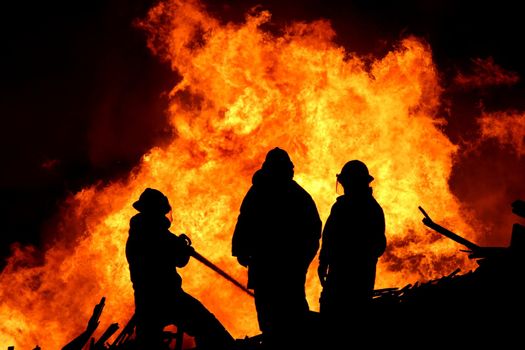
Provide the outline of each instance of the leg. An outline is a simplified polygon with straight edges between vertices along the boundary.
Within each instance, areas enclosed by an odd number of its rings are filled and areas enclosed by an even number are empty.
[[[176,313],[175,320],[176,325],[182,327],[186,333],[195,337],[196,342],[199,349],[231,349],[234,343],[234,339],[212,313],[199,301],[185,292],[182,292],[175,297],[176,303],[175,308]]]
[[[163,328],[159,320],[153,317],[147,317],[142,316],[137,318],[136,329],[136,339],[138,347],[138,350],[162,349],[162,330]]]
[[[255,289],[255,302],[259,324],[259,327],[263,333],[263,341],[267,348],[296,348],[300,345],[299,341],[305,337],[303,333],[307,326],[306,321],[309,311],[307,302],[305,296],[303,285],[295,285],[284,282],[277,286],[271,285],[267,287]]]

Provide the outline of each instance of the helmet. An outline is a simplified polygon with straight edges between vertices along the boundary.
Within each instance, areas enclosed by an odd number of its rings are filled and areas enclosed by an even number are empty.
[[[269,168],[280,168],[294,166],[287,152],[279,147],[275,147],[274,149],[270,150],[267,154],[264,162],[262,167]]]
[[[293,177],[293,170],[294,166],[287,152],[279,147],[276,147],[267,153],[265,160],[262,166],[262,169],[267,172],[274,174],[285,174]]]
[[[139,200],[133,203],[133,207],[140,212],[157,212],[164,215],[171,211],[171,207],[169,203],[168,199],[163,193],[158,190],[150,188],[146,188],[142,194],[140,195]]]
[[[337,174],[337,180],[343,185],[352,182],[359,182],[368,184],[375,179],[369,174],[367,166],[362,162],[358,160],[351,160],[344,165],[340,173],[341,174]]]

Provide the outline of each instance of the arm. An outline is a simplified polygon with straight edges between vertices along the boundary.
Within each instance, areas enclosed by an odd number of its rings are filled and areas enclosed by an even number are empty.
[[[383,254],[386,248],[385,223],[385,219],[384,214],[382,209],[378,204],[377,210],[372,223],[372,231],[374,239],[372,243],[372,253],[378,258]]]
[[[318,251],[320,245],[319,241],[321,237],[322,226],[322,222],[317,209],[315,203],[312,198],[308,194],[308,202],[306,208],[307,209],[306,216],[307,219],[306,224],[305,231],[307,235],[307,245],[305,251],[306,255],[305,258],[308,266],[314,258]]]
[[[319,258],[318,275],[322,286],[324,286],[329,268],[331,255],[333,251],[333,241],[334,231],[335,225],[333,211],[334,213],[334,209],[332,206],[332,211],[325,224],[324,229],[322,233],[322,243]]]
[[[232,238],[232,256],[235,256],[241,265],[246,267],[249,263],[251,254],[251,229],[255,221],[254,209],[255,205],[255,197],[253,188],[250,188],[241,205],[240,212],[238,218]]]
[[[192,256],[195,250],[191,245],[191,241],[185,234],[181,234],[178,236],[172,234],[171,245],[172,255],[174,260],[172,261],[176,267],[183,267],[187,265],[191,256]]]

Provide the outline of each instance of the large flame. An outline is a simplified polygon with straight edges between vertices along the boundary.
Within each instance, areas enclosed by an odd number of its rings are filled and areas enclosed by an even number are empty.
[[[58,349],[82,330],[94,306],[102,296],[108,297],[100,328],[112,322],[125,323],[133,311],[133,294],[124,250],[129,220],[135,213],[131,206],[146,186],[157,188],[168,196],[174,209],[172,231],[188,233],[197,250],[241,281],[246,282],[246,272],[230,255],[230,241],[241,201],[250,185],[252,174],[261,164],[267,151],[276,146],[286,149],[295,163],[296,179],[313,197],[324,221],[335,199],[335,175],[347,160],[362,159],[375,177],[374,192],[386,215],[388,251],[380,261],[376,287],[398,286],[417,280],[437,277],[458,267],[469,268],[453,242],[443,240],[423,227],[417,206],[422,205],[434,217],[468,238],[475,239],[474,232],[463,220],[459,202],[450,192],[448,184],[456,148],[442,132],[443,120],[436,115],[440,94],[440,86],[429,46],[414,38],[403,39],[396,49],[380,59],[367,60],[351,55],[332,41],[334,34],[329,22],[293,23],[277,36],[260,28],[271,19],[268,12],[257,12],[247,16],[243,24],[222,23],[210,17],[196,1],[172,0],[155,6],[141,25],[150,33],[150,47],[177,70],[183,78],[172,90],[169,111],[175,136],[167,147],[151,149],[127,180],[87,188],[71,197],[66,204],[57,241],[47,250],[42,264],[27,262],[34,252],[17,249],[0,278],[0,348],[9,344],[28,350],[38,343],[44,349]],[[202,301],[236,337],[256,334],[258,330],[252,299],[193,260],[182,272],[184,289]],[[319,285],[313,263],[306,286],[311,309],[318,309]],[[360,247],[348,247],[349,254]]]

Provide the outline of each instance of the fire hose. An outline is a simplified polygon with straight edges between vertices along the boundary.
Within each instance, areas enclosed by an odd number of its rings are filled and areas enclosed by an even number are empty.
[[[220,275],[222,277],[230,282],[243,291],[247,294],[253,297],[254,295],[252,291],[236,280],[231,276],[223,270],[211,262],[203,256],[197,252],[195,251],[190,255],[193,257],[204,265]]]
[[[194,257],[195,259],[203,264],[233,284],[244,292],[253,297],[254,295],[252,291],[236,280],[231,276],[223,270],[203,256],[194,249],[192,249],[190,256]],[[192,243],[189,237],[183,233],[178,237],[183,240],[184,240],[187,246],[190,247]]]

